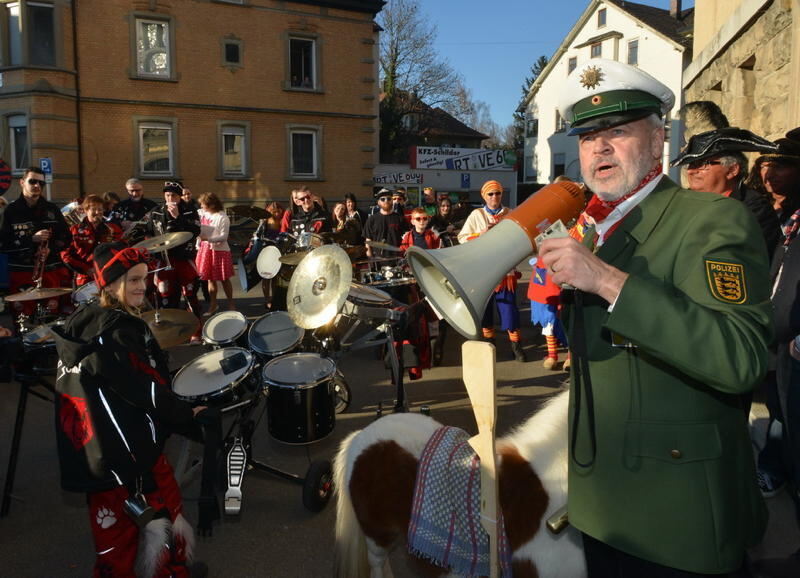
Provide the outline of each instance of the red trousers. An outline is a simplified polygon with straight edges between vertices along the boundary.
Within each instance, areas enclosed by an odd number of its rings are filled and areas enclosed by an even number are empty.
[[[111,490],[88,494],[89,517],[97,556],[93,576],[97,578],[136,578],[135,568],[140,530],[133,520],[123,509],[123,505],[129,494],[127,488],[121,486]],[[153,468],[152,473],[158,489],[145,495],[148,504],[157,511],[166,510],[169,520],[174,523],[176,519],[182,512],[182,502],[179,489],[171,467],[163,454]],[[178,533],[172,533],[172,544],[164,544],[162,555],[163,562],[155,576],[162,577],[189,577],[186,541]]]

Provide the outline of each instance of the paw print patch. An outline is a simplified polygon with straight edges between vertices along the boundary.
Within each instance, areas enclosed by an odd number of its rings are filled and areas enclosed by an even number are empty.
[[[110,510],[104,507],[98,509],[96,517],[96,522],[102,529],[106,529],[110,527],[115,524],[117,520],[115,514]]]

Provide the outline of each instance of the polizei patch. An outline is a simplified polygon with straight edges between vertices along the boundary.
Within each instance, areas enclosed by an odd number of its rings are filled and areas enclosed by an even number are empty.
[[[711,292],[717,300],[728,303],[740,304],[745,302],[747,298],[747,293],[744,275],[744,269],[743,265],[736,263],[731,263],[706,259],[705,261],[707,276]]]

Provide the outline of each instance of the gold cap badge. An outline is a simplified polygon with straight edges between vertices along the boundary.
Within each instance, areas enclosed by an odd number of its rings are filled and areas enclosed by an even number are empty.
[[[588,89],[592,89],[598,86],[603,79],[603,73],[599,67],[595,66],[589,66],[583,70],[580,76],[580,82],[583,87]]]

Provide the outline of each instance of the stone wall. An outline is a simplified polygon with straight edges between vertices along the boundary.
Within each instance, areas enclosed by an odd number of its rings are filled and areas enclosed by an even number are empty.
[[[719,53],[715,59],[686,87],[686,102],[697,100],[710,100],[717,103],[733,125],[748,129],[769,139],[779,138],[788,130],[792,128],[794,115],[789,112],[789,93],[798,86],[791,78],[792,40],[792,0],[775,0],[746,28],[742,29],[733,42]]]

